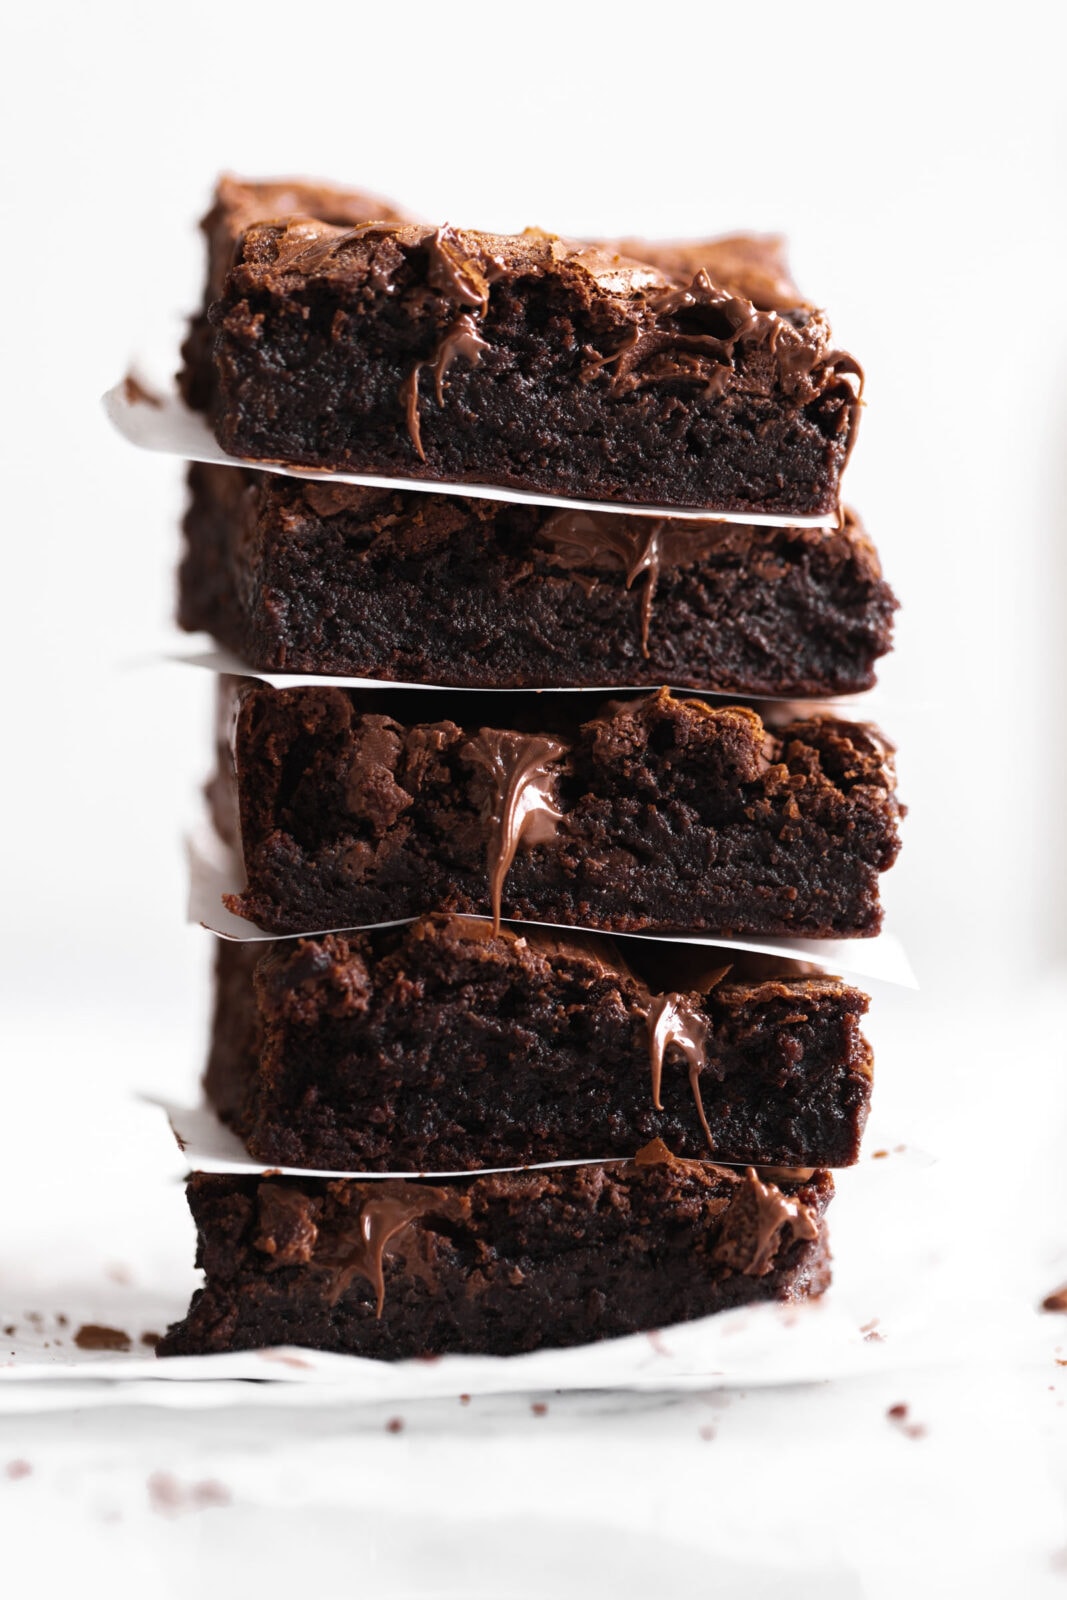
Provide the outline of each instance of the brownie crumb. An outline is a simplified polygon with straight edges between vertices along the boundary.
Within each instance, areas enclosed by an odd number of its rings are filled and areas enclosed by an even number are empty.
[[[879,1329],[879,1318],[874,1318],[862,1325],[859,1330],[865,1342],[884,1342],[885,1336]]]
[[[1045,1297],[1041,1304],[1044,1311],[1062,1313],[1067,1312],[1067,1283]]]
[[[19,1458],[8,1462],[5,1468],[5,1475],[9,1480],[16,1481],[31,1475],[33,1469],[31,1463],[24,1459]]]
[[[141,1335],[140,1342],[141,1344],[150,1348],[154,1348],[162,1336],[160,1333],[153,1331],[146,1331]]]
[[[61,1327],[65,1327],[69,1325],[69,1320],[67,1316],[59,1312],[56,1316],[57,1325]]]
[[[15,1324],[4,1326],[3,1331],[4,1335],[8,1337],[14,1337],[17,1331],[17,1325]]]
[[[163,402],[161,398],[149,390],[131,373],[127,373],[123,381],[123,389],[125,398],[128,404],[146,404],[156,409],[162,408]]]
[[[533,1415],[537,1417],[544,1417],[548,1412],[548,1407],[546,1403],[542,1402],[532,1402],[530,1408]]]
[[[388,1420],[386,1424],[386,1431],[396,1434],[402,1431],[404,1427],[404,1422],[402,1418],[398,1417],[393,1417]]]
[[[131,1337],[124,1331],[102,1325],[86,1324],[80,1327],[75,1335],[75,1344],[81,1349],[91,1351],[114,1351],[125,1352],[131,1350]]]
[[[151,1508],[161,1514],[172,1515],[178,1513],[228,1505],[232,1499],[230,1491],[216,1480],[203,1480],[187,1486],[181,1484],[172,1474],[162,1471],[151,1474],[148,1480],[148,1491]]]
[[[472,1395],[465,1393],[459,1395],[459,1403],[465,1406],[470,1404]]]
[[[914,1439],[920,1439],[926,1435],[927,1430],[924,1425],[909,1421],[909,1406],[904,1403],[898,1403],[888,1408],[886,1415],[889,1420],[895,1424],[906,1437]]]

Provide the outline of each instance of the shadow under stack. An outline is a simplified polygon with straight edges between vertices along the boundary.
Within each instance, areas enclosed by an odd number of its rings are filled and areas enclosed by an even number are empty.
[[[181,626],[210,633],[248,668],[220,679],[219,765],[209,790],[215,828],[243,861],[244,885],[227,903],[258,938],[217,944],[215,1020],[204,1090],[263,1174],[194,1173],[188,1185],[206,1283],[157,1348],[162,1357],[288,1344],[389,1359],[457,1352],[505,1354],[648,1330],[748,1303],[819,1295],[828,1285],[831,1169],[856,1162],[872,1089],[864,993],[808,963],[708,941],[873,937],[882,925],[878,882],[900,847],[892,748],[876,729],[809,702],[871,687],[897,605],[857,515],[840,507],[840,480],[858,424],[860,369],[791,281],[779,241],[743,237],[671,245],[486,234],[414,223],[378,199],[325,186],[222,180],[205,223],[209,260],[206,296],[185,344],[181,389],[235,463],[191,467],[180,590]],[[310,479],[258,470],[257,463],[334,474]]]

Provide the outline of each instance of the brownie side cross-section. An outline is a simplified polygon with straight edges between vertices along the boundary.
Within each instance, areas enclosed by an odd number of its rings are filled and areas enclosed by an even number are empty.
[[[212,1047],[204,1083],[210,1100],[263,1164],[356,1172],[450,1171],[626,1155],[658,1136],[679,1156],[787,1166],[839,1167],[855,1161],[871,1095],[871,1052],[859,1028],[868,998],[852,986],[797,963],[731,951],[675,945],[662,954],[646,940],[615,943],[603,936],[503,927],[473,919],[435,915],[393,931],[281,941],[271,947],[219,941]]]
[[[890,646],[895,599],[860,522],[848,511],[839,530],[760,527],[569,510],[417,492],[310,482],[199,463],[192,467],[180,585],[179,622],[188,630],[207,630],[255,670],[318,673],[467,687],[673,686],[755,695],[821,696],[870,688],[876,661]]]
[[[212,788],[216,820],[230,838],[237,813],[247,888],[227,901],[231,909],[277,934],[356,928],[444,909],[622,932],[841,937],[873,935],[882,923],[877,880],[899,851],[898,814],[891,749],[876,729],[828,714],[791,718],[772,728],[749,707],[658,694],[612,701],[590,714],[584,696],[464,696],[464,726],[443,715],[439,697],[416,691],[348,691],[323,685],[276,689],[252,679],[224,679],[221,688],[233,737]]]
[[[659,1144],[631,1162],[469,1178],[442,1184],[193,1176],[187,1189],[199,1236],[197,1260],[207,1279],[183,1319],[157,1345],[157,1355],[203,1354],[288,1344],[390,1360],[457,1352],[504,1355],[655,1329],[757,1301],[794,1300],[820,1293],[830,1280],[823,1213],[834,1189],[828,1172],[788,1178],[676,1160]]]

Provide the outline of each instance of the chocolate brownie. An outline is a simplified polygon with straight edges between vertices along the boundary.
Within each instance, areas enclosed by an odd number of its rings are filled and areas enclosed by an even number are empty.
[[[834,347],[825,315],[800,296],[783,265],[777,241],[731,239],[667,247],[659,267],[654,246],[636,258],[536,230],[500,235],[376,219],[338,227],[329,216],[264,217],[233,238],[233,226],[223,229],[231,266],[208,314],[214,334],[212,374],[203,372],[204,341],[192,340],[183,388],[208,409],[221,446],[235,457],[394,477],[485,484],[579,498],[782,516],[832,513],[859,417],[861,373],[855,359]]]
[[[755,527],[548,508],[440,495],[306,482],[228,467],[193,465],[180,584],[179,623],[188,630],[207,630],[255,669],[345,675],[475,687],[617,686],[662,684],[761,695],[821,695],[861,691],[873,684],[875,660],[889,649],[895,600],[858,518],[846,512],[841,530]]]
[[[207,242],[208,268],[202,307],[190,322],[189,332],[182,349],[183,366],[177,377],[184,400],[195,409],[208,410],[214,388],[213,349],[214,335],[208,319],[209,308],[221,295],[242,234],[248,226],[274,218],[311,216],[341,227],[350,227],[374,220],[401,224],[409,219],[391,203],[363,193],[299,179],[247,180],[228,174],[218,180],[212,206],[200,224]]]
[[[272,948],[219,940],[213,1037],[205,1084],[210,1101],[264,1164],[367,1172],[471,1169],[628,1155],[656,1136],[680,1156],[713,1155],[724,1162],[833,1167],[856,1161],[871,1092],[871,1052],[859,1028],[868,998],[853,987],[794,962],[701,947],[670,948],[668,974],[655,946],[632,940],[624,952],[601,936],[493,926],[481,920],[436,915],[392,930],[278,942]]]
[[[197,1262],[207,1275],[184,1320],[171,1327],[155,1349],[161,1357],[292,1344],[388,1360],[457,1352],[503,1355],[650,1330],[755,1301],[790,1300],[823,1292],[830,1279],[823,1213],[834,1189],[825,1171],[786,1178],[673,1159],[658,1141],[633,1161],[517,1174],[485,1175],[442,1183],[193,1176],[187,1191],[199,1234]]]
[[[276,689],[252,678],[223,679],[221,720],[233,733],[211,792],[217,825],[233,842],[236,816],[248,888],[226,900],[230,909],[276,934],[324,931],[395,921],[435,910],[462,911],[613,931],[838,937],[874,935],[882,923],[877,880],[899,851],[898,814],[891,750],[876,729],[823,713],[790,719],[772,729],[749,707],[678,698],[665,691],[590,707],[587,697],[547,692],[539,696],[471,693],[452,705],[464,726],[442,714],[441,699],[429,690],[358,691],[318,685]]]

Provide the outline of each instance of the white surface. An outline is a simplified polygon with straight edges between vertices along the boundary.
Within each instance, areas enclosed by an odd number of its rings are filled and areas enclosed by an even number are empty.
[[[479,1596],[700,1594],[752,1597],[1040,1596],[1065,1590],[1064,1325],[1032,1308],[1067,1272],[1064,1050],[1067,494],[1061,449],[1067,396],[1067,326],[1058,308],[1063,261],[1061,11],[1037,2],[959,7],[764,4],[757,13],[689,3],[657,16],[553,3],[461,19],[444,7],[227,7],[39,4],[9,18],[2,120],[6,155],[0,437],[4,445],[5,748],[4,1105],[0,1126],[0,1285],[17,1310],[60,1309],[76,1284],[95,1294],[99,1320],[122,1324],[127,1298],[164,1278],[178,1302],[193,1283],[190,1234],[164,1130],[126,1098],[148,1081],[175,1097],[192,1092],[202,1038],[208,939],[183,925],[181,830],[210,755],[207,675],[119,672],[132,652],[156,650],[171,600],[181,476],[167,460],[131,451],[109,431],[97,401],[145,330],[198,294],[200,243],[193,227],[217,168],[339,174],[458,223],[681,235],[745,226],[789,231],[799,280],[831,308],[836,338],[865,361],[868,404],[848,482],[905,605],[885,687],[934,711],[892,722],[910,816],[888,892],[925,992],[878,997],[876,1123],[939,1155],[919,1211],[886,1214],[876,1238],[852,1236],[842,1195],[832,1215],[838,1260],[867,1251],[930,1332],[924,1370],[794,1389],[674,1400],[554,1399],[540,1418],[522,1400],[404,1406],[404,1431],[387,1434],[388,1408],[161,1410],[48,1412],[52,1385],[34,1386],[36,1413],[0,1419],[0,1509],[5,1587],[15,1594]],[[884,1413],[901,1400],[929,1432],[909,1439]],[[192,1487],[214,1479],[230,1498],[222,1507]]]
[[[427,493],[454,493],[512,503],[549,505],[554,507],[613,512],[679,520],[709,521],[708,511],[596,501],[530,493],[489,485],[451,483],[287,467],[277,463],[249,461],[227,455],[218,445],[203,415],[189,410],[175,393],[153,378],[141,379],[139,369],[136,374],[142,389],[153,398],[130,400],[125,380],[113,385],[103,396],[104,413],[120,435],[139,449],[168,455],[181,461],[196,461],[227,465],[247,465],[285,476],[390,489],[404,489]],[[710,520],[748,525],[830,528],[837,526],[836,516],[795,516],[787,519],[759,513],[719,513]]]

